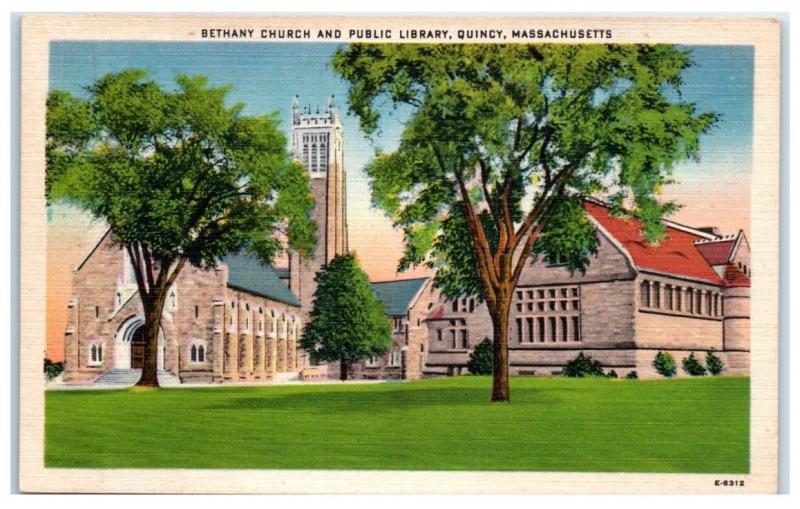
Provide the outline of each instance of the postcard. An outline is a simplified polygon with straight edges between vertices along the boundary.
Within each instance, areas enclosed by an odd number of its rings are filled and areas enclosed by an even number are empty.
[[[541,17],[129,16],[88,15],[22,17],[20,487],[29,492],[199,493],[774,493],[777,487],[780,24],[774,19],[699,17]]]

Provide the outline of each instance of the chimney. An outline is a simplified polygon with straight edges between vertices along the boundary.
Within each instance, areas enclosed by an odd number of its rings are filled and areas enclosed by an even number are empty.
[[[720,231],[717,227],[713,226],[706,226],[697,228],[699,231],[706,233],[711,234],[717,237],[721,237],[722,236]]]

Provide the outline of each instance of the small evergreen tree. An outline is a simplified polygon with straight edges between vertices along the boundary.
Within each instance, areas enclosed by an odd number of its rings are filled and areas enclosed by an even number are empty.
[[[665,377],[671,377],[675,376],[677,369],[674,358],[670,353],[659,351],[655,357],[652,366],[658,373]]]
[[[480,375],[490,375],[493,371],[493,342],[487,337],[482,340],[475,348],[471,354],[470,354],[467,366],[471,374]]]
[[[606,376],[609,378],[618,378],[618,375],[615,370],[614,371],[613,369],[609,371]]]
[[[688,374],[692,376],[704,376],[706,373],[706,369],[699,361],[695,356],[693,352],[690,355],[682,360],[682,366],[684,371]]]
[[[571,377],[604,376],[602,366],[599,361],[594,360],[589,356],[585,356],[583,352],[580,352],[576,358],[565,365],[561,372],[562,376]]]
[[[706,364],[706,368],[711,375],[715,376],[720,374],[724,369],[724,364],[720,358],[711,352],[707,352],[705,360]]]
[[[302,346],[310,355],[313,360],[340,362],[340,380],[347,380],[349,364],[370,356],[383,354],[391,347],[392,341],[391,324],[385,314],[384,305],[370,288],[367,276],[359,267],[353,253],[335,257],[316,277],[317,286],[310,318],[303,331]]]
[[[638,379],[638,376],[637,371],[633,370],[628,373],[625,378],[628,379]]]

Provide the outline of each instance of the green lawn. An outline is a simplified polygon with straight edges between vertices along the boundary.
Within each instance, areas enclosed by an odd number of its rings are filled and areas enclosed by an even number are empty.
[[[94,391],[49,391],[46,397],[46,466],[59,467],[281,468],[459,470],[746,473],[749,469],[749,380],[745,378],[713,378],[665,380],[630,380],[542,378],[512,378],[510,404],[489,404],[491,378],[467,376],[391,384],[329,385]]]

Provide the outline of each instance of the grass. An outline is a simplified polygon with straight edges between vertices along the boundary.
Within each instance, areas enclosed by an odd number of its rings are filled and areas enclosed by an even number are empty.
[[[46,463],[47,467],[291,468],[452,470],[747,473],[749,469],[749,378],[710,378],[663,380],[629,380],[546,378],[512,378],[510,404],[489,404],[491,380],[487,377],[464,376],[393,384],[368,384],[93,391],[49,391],[46,396]]]

